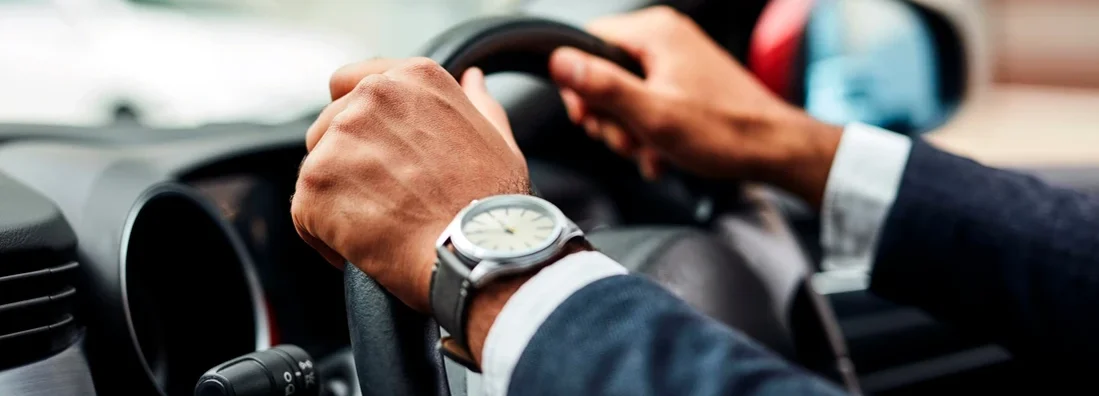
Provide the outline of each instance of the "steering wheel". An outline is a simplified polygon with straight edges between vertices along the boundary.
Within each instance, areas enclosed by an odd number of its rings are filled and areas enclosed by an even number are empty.
[[[779,213],[749,189],[738,193],[740,203],[728,229],[736,249],[715,242],[713,235],[684,227],[613,230],[589,234],[592,244],[630,269],[650,276],[671,289],[684,291],[679,295],[700,310],[742,330],[779,353],[857,392],[858,387],[836,319],[826,301],[813,291],[807,280],[808,265],[790,234],[774,236]],[[438,395],[465,394],[465,370],[446,362],[434,348],[440,337],[439,328],[431,319],[408,308],[353,265],[348,265],[345,274],[347,310],[357,373],[364,394],[409,395]],[[444,32],[428,45],[423,54],[437,61],[457,79],[468,67],[479,66],[487,75],[496,72],[520,72],[548,79],[548,59],[554,48],[570,46],[607,59],[641,76],[642,67],[622,50],[572,26],[537,18],[508,16],[475,19]],[[715,191],[715,186],[678,174],[687,186],[699,192]],[[771,264],[774,258],[794,262],[793,267]],[[703,285],[691,284],[699,278],[714,279]]]

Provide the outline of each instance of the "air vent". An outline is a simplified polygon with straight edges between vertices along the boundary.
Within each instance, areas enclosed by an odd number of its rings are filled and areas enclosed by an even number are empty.
[[[74,281],[78,266],[75,261],[77,240],[61,212],[49,199],[0,173],[0,268],[0,369],[30,362],[62,350],[76,341],[80,331],[73,313],[76,290]]]
[[[66,255],[59,255],[54,252],[30,253],[9,252],[0,256],[0,368],[12,366],[36,360],[61,350],[73,343],[79,332],[74,315],[77,290],[73,283],[79,264]]]

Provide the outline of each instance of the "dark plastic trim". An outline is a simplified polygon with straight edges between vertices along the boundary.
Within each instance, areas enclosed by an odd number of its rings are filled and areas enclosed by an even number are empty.
[[[256,351],[270,348],[270,334],[268,313],[258,275],[242,242],[221,218],[216,209],[197,193],[190,188],[174,183],[159,183],[150,187],[139,195],[127,214],[120,241],[118,267],[120,302],[126,331],[139,365],[150,379],[157,378],[142,351],[132,314],[128,284],[128,254],[133,227],[145,206],[158,198],[175,196],[188,200],[204,213],[220,230],[235,254],[248,287],[254,319]],[[159,393],[164,393],[159,384],[155,384]]]
[[[47,276],[64,272],[75,269],[80,265],[76,262],[71,262],[66,264],[34,271],[20,273],[4,276],[0,276],[0,286],[4,285],[5,282],[10,282],[20,280],[24,280],[42,276]]]
[[[62,300],[74,295],[76,294],[76,290],[73,286],[68,286],[63,290],[55,294],[18,301],[6,304],[0,305],[0,313],[27,308],[37,305],[45,304]]]

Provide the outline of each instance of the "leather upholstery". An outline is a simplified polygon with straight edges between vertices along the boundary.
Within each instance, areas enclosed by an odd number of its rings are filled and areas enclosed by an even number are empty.
[[[384,289],[355,266],[348,264],[345,270],[346,301],[352,346],[361,390],[365,394],[405,396],[435,395],[444,396],[449,394],[442,356],[436,351],[435,346],[440,337],[438,325],[426,316],[414,311]]]

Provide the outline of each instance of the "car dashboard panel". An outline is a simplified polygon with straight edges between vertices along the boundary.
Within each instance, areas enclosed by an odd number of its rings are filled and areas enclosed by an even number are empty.
[[[0,195],[4,204],[0,206],[0,350],[5,351],[0,356],[0,394],[20,394],[37,395],[94,393],[83,344],[84,328],[77,313],[77,273],[80,265],[75,255],[76,237],[60,212],[48,199],[7,176],[0,174]]]
[[[216,126],[187,133],[169,130],[156,137],[124,140],[128,130],[76,129],[87,134],[79,139],[56,135],[35,140],[19,133],[0,146],[0,173],[37,194],[34,201],[54,208],[79,243],[71,253],[81,260],[80,277],[88,281],[76,287],[84,301],[76,318],[87,325],[76,355],[83,354],[100,393],[107,394],[124,389],[146,394],[182,392],[205,369],[235,356],[269,345],[288,343],[299,345],[318,358],[346,349],[349,341],[341,271],[328,264],[298,237],[290,216],[290,200],[305,148],[301,136],[307,125],[298,123],[279,126]],[[623,221],[612,192],[569,166],[531,158],[529,166],[536,189],[588,230],[616,225]],[[187,339],[178,332],[165,329],[174,326],[190,329],[200,336]],[[202,318],[203,329],[189,327],[177,318]],[[20,211],[23,205],[4,202],[2,207]]]
[[[269,346],[278,332],[274,307],[260,282],[267,264],[252,256],[258,239],[244,241],[234,226],[250,214],[222,212],[235,198],[260,195],[270,186],[254,177],[219,183],[230,187],[203,189],[212,184],[197,181],[202,169],[251,154],[295,152],[296,159],[287,163],[286,168],[295,169],[303,151],[299,129],[295,126],[280,135],[258,127],[259,139],[233,134],[198,134],[186,140],[140,140],[124,143],[90,139],[15,139],[0,145],[0,219],[6,220],[0,227],[0,342],[5,362],[0,363],[0,395],[191,394],[196,378],[212,366],[236,356]],[[329,351],[346,346],[346,327],[341,298],[329,300],[334,324],[311,323],[319,328],[334,329],[337,337],[316,337]],[[289,209],[279,209],[282,216],[274,217],[271,207],[239,201],[242,207],[262,211],[273,219],[288,218]],[[300,265],[333,274],[335,286],[341,285],[339,271],[314,261]],[[288,193],[268,195],[269,201],[289,205]],[[294,178],[294,171],[281,171],[285,178]],[[275,153],[258,157],[286,158]]]

